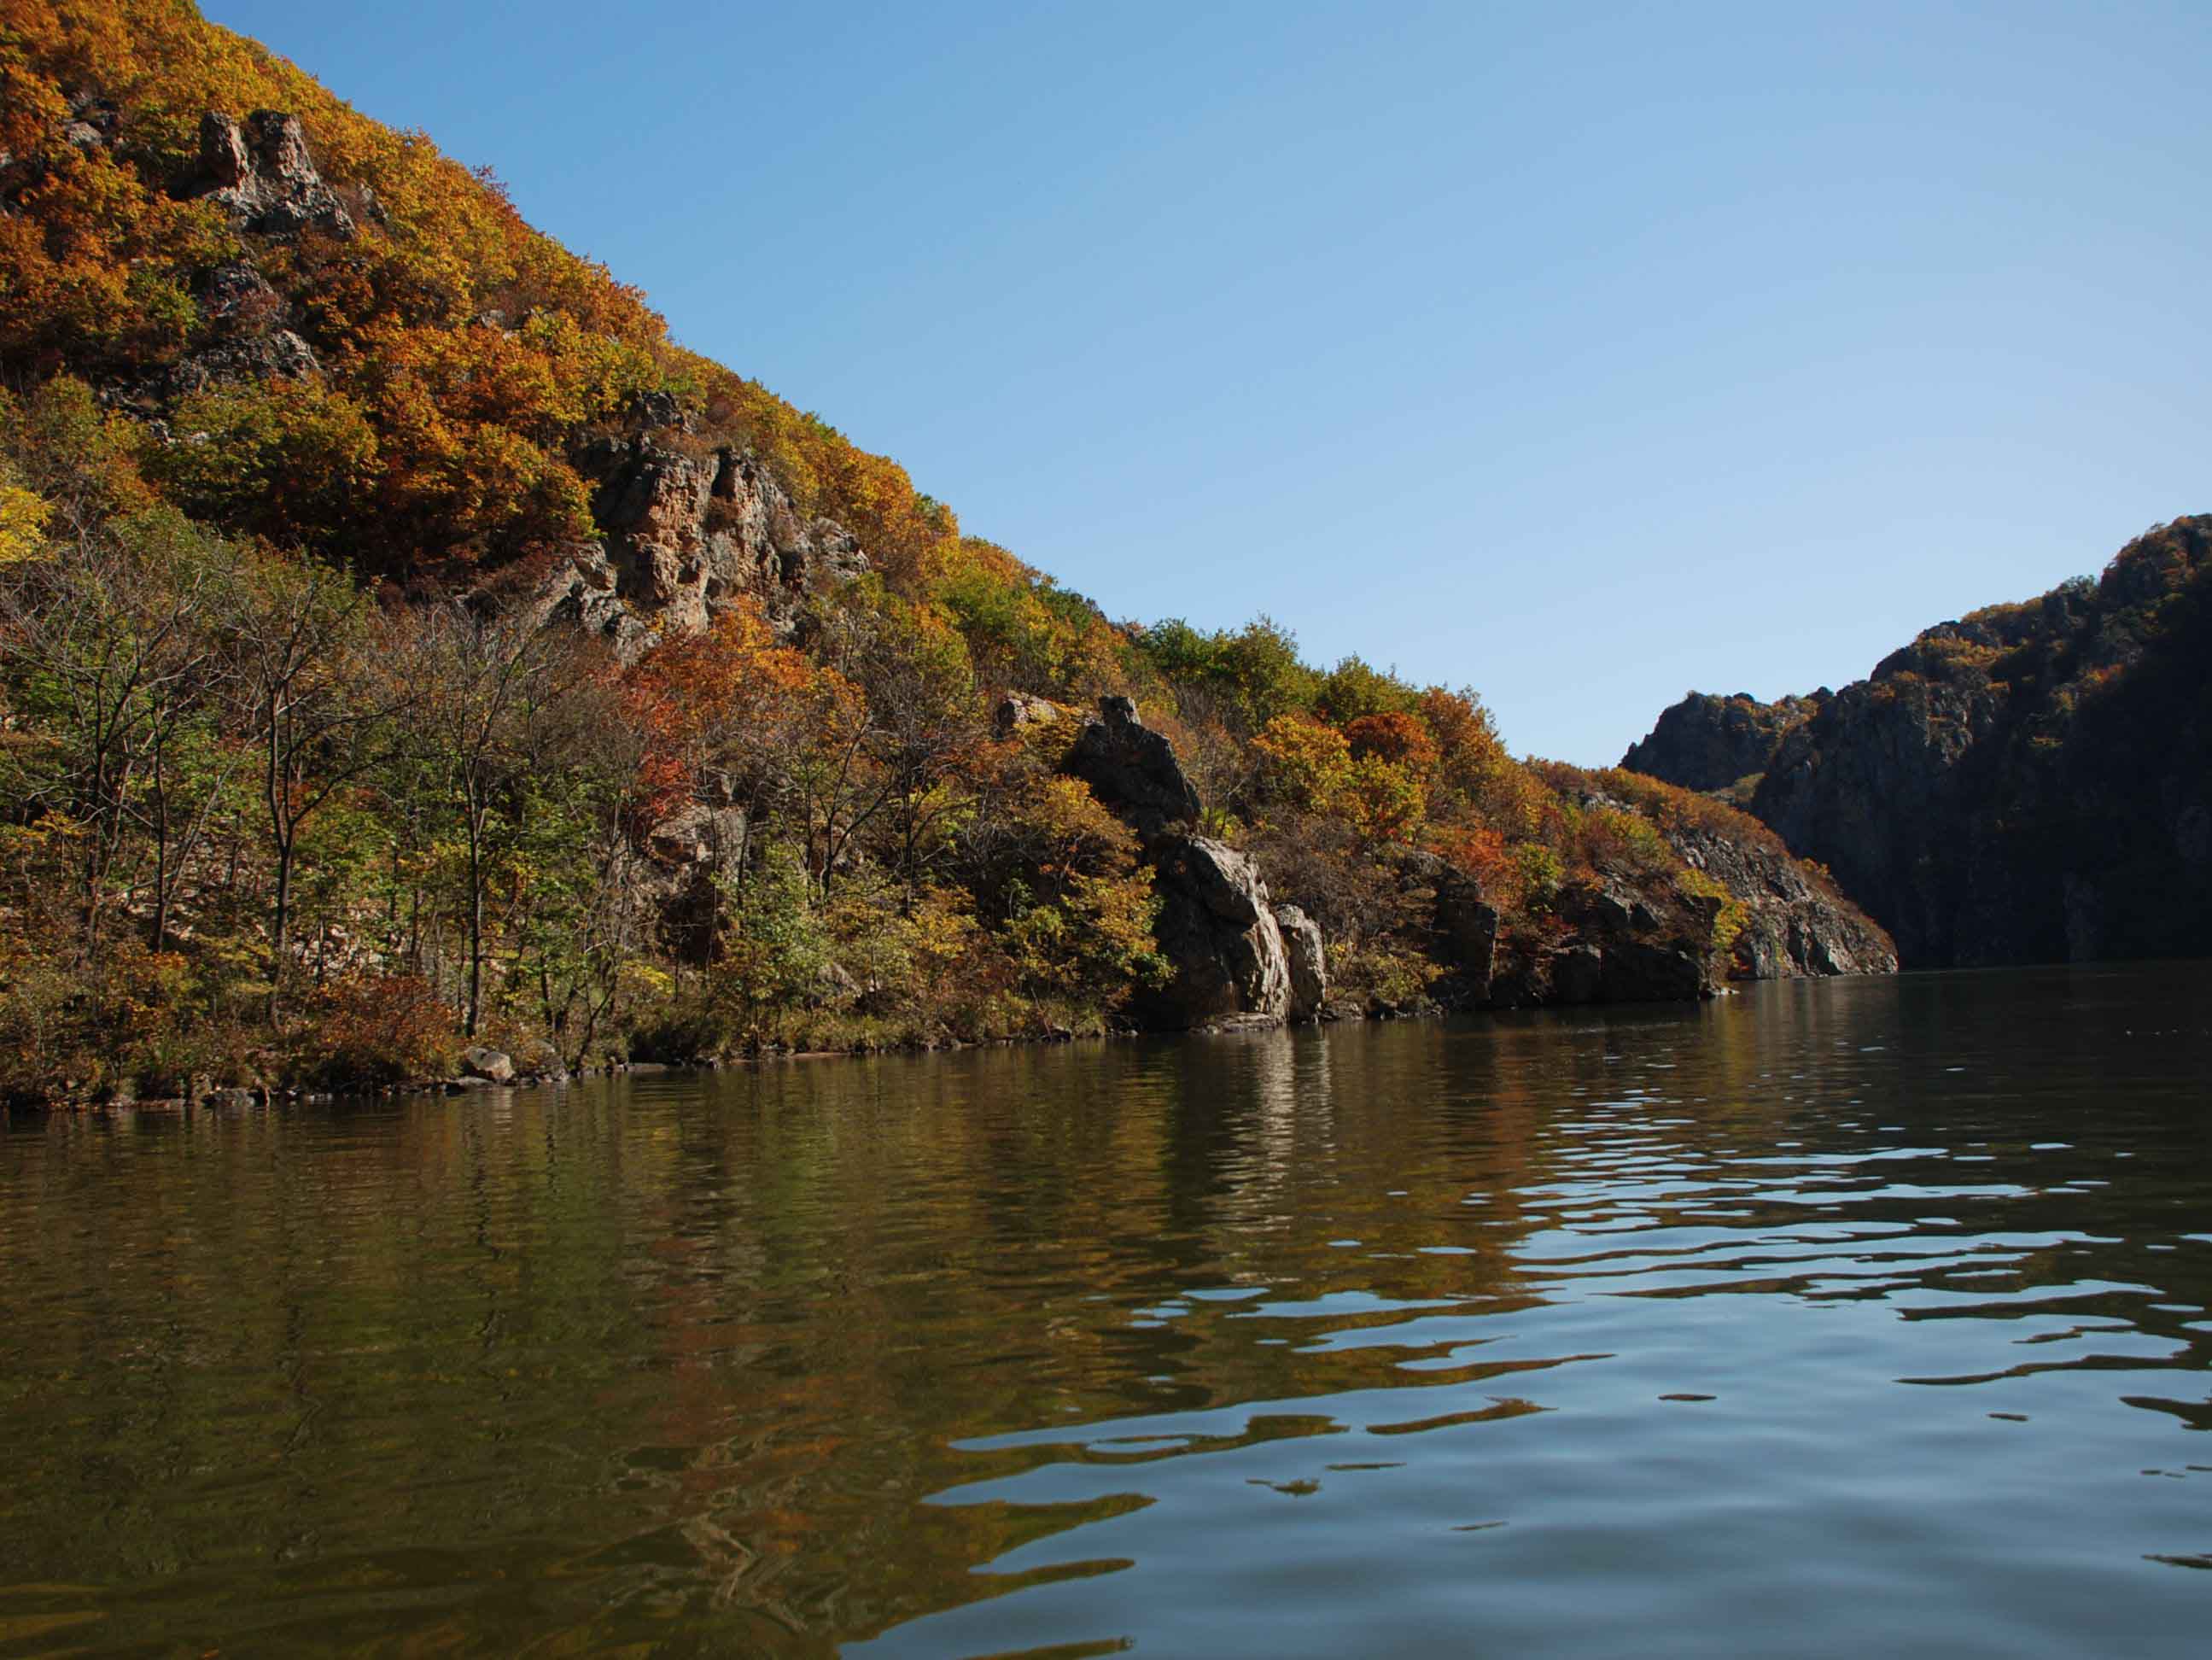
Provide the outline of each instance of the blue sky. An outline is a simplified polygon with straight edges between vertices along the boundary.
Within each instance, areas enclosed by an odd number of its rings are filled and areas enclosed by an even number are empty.
[[[1264,611],[1324,664],[1346,654],[1483,694],[1516,750],[1607,764],[1686,688],[1772,696],[1856,678],[1923,626],[2092,570],[2150,523],[2212,507],[2212,217],[2203,208],[2212,157],[2212,6],[2185,4],[1130,4],[793,6],[203,0],[205,14],[288,55],[364,111],[498,172],[531,221],[646,289],[676,334],[899,461],[963,520],[1122,617],[1233,626]]]

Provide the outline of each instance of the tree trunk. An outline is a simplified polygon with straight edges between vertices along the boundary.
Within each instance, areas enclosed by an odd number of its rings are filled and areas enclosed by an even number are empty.
[[[482,864],[483,814],[477,802],[475,787],[471,783],[466,805],[467,842],[470,898],[468,944],[469,964],[464,1033],[472,1040],[478,1033],[483,960],[483,885]]]

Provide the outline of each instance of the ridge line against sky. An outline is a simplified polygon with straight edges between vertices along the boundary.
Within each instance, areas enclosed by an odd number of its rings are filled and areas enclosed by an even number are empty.
[[[398,3],[372,9],[210,0],[204,15],[286,55],[364,112],[497,172],[531,222],[642,287],[677,335],[897,461],[984,534],[1124,617],[1230,627],[1267,611],[1324,663],[1346,654],[1483,694],[1515,749],[1605,765],[1687,688],[1775,696],[1855,679],[1923,626],[2093,570],[2145,525],[2205,508],[2208,228],[2193,209],[2212,150],[2212,108],[2195,84],[2212,47],[2212,9],[2190,4],[1640,8],[1279,5],[784,8]]]

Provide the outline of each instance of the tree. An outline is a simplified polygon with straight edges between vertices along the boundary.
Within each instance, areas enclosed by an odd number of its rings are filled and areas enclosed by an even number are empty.
[[[467,950],[462,1026],[466,1036],[477,1036],[483,1010],[483,976],[487,953],[486,909],[500,807],[518,808],[524,775],[539,759],[529,733],[558,701],[575,690],[585,671],[574,642],[542,632],[521,617],[486,622],[458,605],[431,609],[402,635],[403,672],[415,696],[400,711],[422,761],[439,781],[440,793],[458,822],[464,854],[463,903]]]
[[[389,720],[416,695],[382,671],[377,634],[363,599],[344,578],[320,565],[292,563],[265,554],[252,561],[228,621],[235,677],[259,760],[259,796],[273,869],[268,940],[267,1023],[278,1025],[283,986],[289,971],[293,894],[302,831],[337,793],[360,781],[389,752]]]
[[[924,848],[939,826],[969,801],[987,733],[967,643],[941,611],[886,593],[878,583],[857,584],[841,607],[836,659],[862,693],[867,716],[862,745],[872,769],[826,851],[825,869],[835,868],[851,843],[880,818],[888,828],[889,850],[909,903],[924,873]]]
[[[22,714],[37,722],[49,740],[16,786],[33,812],[64,814],[76,829],[81,952],[87,964],[98,961],[113,873],[134,825],[150,826],[155,845],[155,942],[164,939],[177,851],[176,783],[180,735],[203,708],[222,676],[213,618],[226,589],[229,552],[169,509],[117,521],[88,520],[64,543],[48,545],[48,557],[20,559],[0,569],[0,650],[9,657]],[[203,819],[192,813],[185,819],[187,844]]]

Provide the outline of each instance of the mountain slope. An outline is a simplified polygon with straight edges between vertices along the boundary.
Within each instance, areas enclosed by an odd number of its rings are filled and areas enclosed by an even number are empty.
[[[0,50],[0,1091],[28,1097],[434,1074],[498,1045],[531,1070],[799,1046],[902,1044],[1429,1007],[1703,994],[1728,976],[1845,967],[1818,952],[1734,954],[1742,897],[1668,838],[1633,793],[1593,795],[1512,758],[1472,692],[1409,685],[1352,657],[1324,672],[1265,619],[1237,630],[1122,624],[958,524],[899,469],[736,374],[677,348],[640,295],[528,228],[492,183],[353,112],[303,74],[172,0],[11,9]],[[1813,880],[1798,901],[1847,912]]]
[[[2212,937],[2212,519],[2195,517],[2156,527],[2120,550],[2097,581],[2077,580],[2025,604],[1993,606],[1927,630],[1841,692],[1753,717],[1770,748],[1747,805],[1798,854],[1828,866],[1844,889],[1893,932],[1908,965],[1930,967],[2194,954]],[[1694,696],[1671,709],[1626,761],[1683,782],[1715,705]]]

